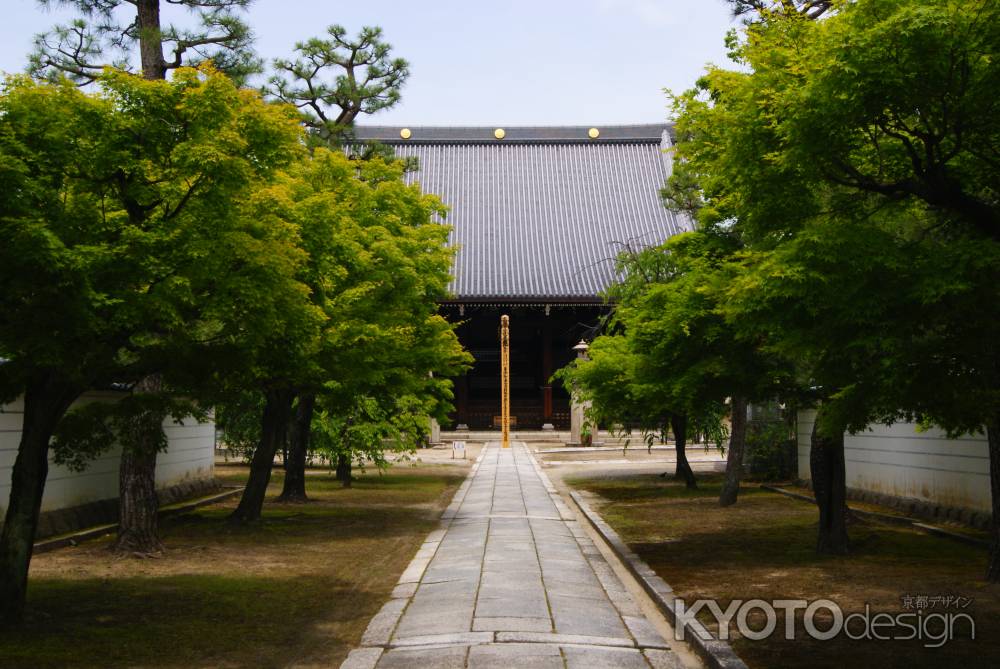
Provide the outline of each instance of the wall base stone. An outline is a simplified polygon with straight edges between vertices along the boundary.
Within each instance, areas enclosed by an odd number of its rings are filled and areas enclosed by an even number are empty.
[[[864,502],[891,508],[907,515],[930,521],[956,523],[982,530],[989,530],[993,518],[990,513],[973,509],[943,505],[935,502],[848,487],[847,492],[848,500]],[[811,480],[800,480],[795,483],[812,490]]]
[[[41,539],[77,531],[89,527],[107,524],[117,523],[119,510],[118,499],[112,498],[61,509],[41,512],[35,539]],[[177,503],[195,497],[207,495],[224,487],[213,477],[211,478],[192,480],[157,490],[161,507]]]

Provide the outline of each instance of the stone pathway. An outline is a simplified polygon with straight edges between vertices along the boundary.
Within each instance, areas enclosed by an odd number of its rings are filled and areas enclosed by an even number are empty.
[[[441,528],[431,533],[395,587],[392,599],[373,617],[358,649],[352,650],[341,669],[406,668],[598,668],[672,668],[682,666],[665,640],[655,630],[522,443],[503,450],[494,442],[486,447],[444,515]]]

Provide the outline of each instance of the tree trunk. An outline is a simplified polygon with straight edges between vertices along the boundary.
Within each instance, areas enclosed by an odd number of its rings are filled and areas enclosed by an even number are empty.
[[[1000,582],[1000,413],[996,413],[987,427],[992,507],[992,522],[991,526],[992,540],[986,579],[995,583]]]
[[[740,487],[740,482],[743,471],[743,462],[746,442],[747,420],[747,398],[734,396],[731,401],[731,430],[725,480],[720,496],[720,505],[725,507],[736,504]]]
[[[28,572],[47,473],[49,441],[56,426],[81,391],[73,385],[51,373],[43,373],[28,380],[24,396],[24,412],[21,437],[11,477],[11,492],[0,539],[0,625],[6,626],[20,620],[25,602]]]
[[[811,436],[810,467],[814,493],[819,512],[819,522],[817,548],[818,553],[847,554],[849,547],[847,530],[846,481],[846,472],[844,454],[844,434],[842,426],[833,426],[821,427],[825,407],[821,404],[817,413]]]
[[[351,487],[352,481],[352,452],[350,446],[349,432],[355,418],[356,413],[353,410],[347,417],[341,435],[341,447],[346,450],[338,454],[338,459],[336,469],[336,478],[341,482],[343,487]]]
[[[160,0],[138,0],[136,4],[137,12],[137,22],[139,30],[139,45],[142,73],[144,78],[151,80],[161,80],[166,78],[166,64],[163,57],[160,12]]]
[[[237,508],[229,518],[234,522],[252,522],[260,519],[263,505],[272,470],[274,458],[278,449],[285,441],[295,393],[290,389],[269,390],[265,394],[266,400],[262,420],[261,439],[252,459],[249,479]]]
[[[115,552],[148,555],[161,552],[163,547],[158,536],[158,518],[159,502],[155,486],[155,477],[158,446],[157,436],[162,436],[163,422],[166,417],[164,412],[151,411],[142,413],[134,418],[136,422],[130,434],[122,434],[122,453],[119,470],[119,525],[116,540],[112,548]],[[162,376],[150,375],[139,381],[133,390],[135,394],[153,394],[163,392]]]
[[[343,487],[351,487],[352,481],[352,460],[349,454],[342,453],[338,455],[338,460],[336,470],[336,478],[341,482]]]
[[[133,554],[142,556],[160,553],[163,547],[158,536],[158,512],[159,502],[155,487],[155,477],[157,452],[155,448],[129,449],[123,452],[119,472],[119,524],[117,538],[112,548],[115,552]]]
[[[300,396],[291,426],[287,457],[284,464],[285,474],[282,493],[278,499],[282,502],[308,502],[305,485],[305,468],[311,430],[311,424],[315,403],[315,395],[311,393]]]
[[[677,461],[675,475],[675,479],[680,480],[684,480],[687,488],[692,489],[697,488],[697,482],[686,456],[686,437],[687,419],[686,415],[672,415],[670,420],[671,424],[671,428],[674,434]]]

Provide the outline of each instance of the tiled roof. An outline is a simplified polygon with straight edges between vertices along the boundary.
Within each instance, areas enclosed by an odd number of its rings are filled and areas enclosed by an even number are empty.
[[[377,139],[394,147],[399,157],[416,156],[420,167],[407,178],[419,182],[424,192],[437,194],[451,210],[446,221],[453,226],[451,241],[459,247],[452,288],[459,301],[504,300],[578,301],[596,298],[614,279],[614,257],[624,244],[653,245],[693,226],[689,218],[665,210],[658,193],[669,173],[671,159],[662,149],[670,146],[668,127],[661,125],[602,127],[597,141],[587,137],[588,127],[536,128],[506,128],[504,140],[496,140],[493,128],[411,128],[411,138],[400,139],[400,127],[357,127],[354,132],[359,140]]]
[[[527,126],[504,128],[503,143],[589,143],[659,142],[663,131],[673,129],[668,126],[657,124],[607,126],[598,128],[598,137],[593,139],[588,136],[589,126]],[[412,126],[407,128],[411,136],[405,140],[406,144],[439,143],[494,143],[498,141],[494,134],[497,128],[489,127],[424,127]],[[401,126],[358,126],[354,130],[358,138],[396,144],[404,141],[400,136]]]

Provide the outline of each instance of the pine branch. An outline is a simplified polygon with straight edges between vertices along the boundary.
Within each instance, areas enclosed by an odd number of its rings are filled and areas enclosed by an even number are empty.
[[[404,59],[390,58],[391,46],[382,41],[382,30],[376,27],[364,27],[356,39],[347,38],[344,27],[335,25],[328,28],[329,39],[315,38],[296,44],[297,59],[291,60],[278,59],[273,63],[277,73],[269,81],[264,91],[277,99],[303,110],[306,124],[326,140],[341,136],[360,114],[372,114],[395,105],[400,99],[400,89],[409,75],[409,65]]]

